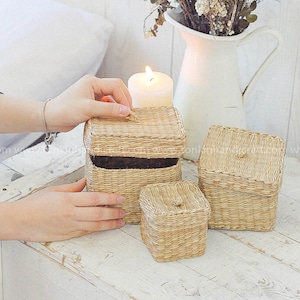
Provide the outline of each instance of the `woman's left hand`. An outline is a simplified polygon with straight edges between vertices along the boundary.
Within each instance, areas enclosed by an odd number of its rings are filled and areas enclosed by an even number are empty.
[[[45,116],[47,123],[47,127],[48,131],[56,132],[54,131],[63,132],[68,131],[75,127],[79,124],[88,120],[93,117],[127,117],[133,109],[131,97],[127,88],[121,79],[101,79],[87,74],[58,96],[47,103],[45,111]]]

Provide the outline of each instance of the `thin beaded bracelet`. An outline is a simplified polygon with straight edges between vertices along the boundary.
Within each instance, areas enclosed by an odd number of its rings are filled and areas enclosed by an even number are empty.
[[[42,108],[42,119],[44,127],[45,135],[44,141],[45,143],[45,151],[48,152],[49,150],[49,146],[51,145],[57,134],[56,132],[48,132],[46,120],[45,115],[45,111],[47,103],[52,99],[50,98],[43,103]]]

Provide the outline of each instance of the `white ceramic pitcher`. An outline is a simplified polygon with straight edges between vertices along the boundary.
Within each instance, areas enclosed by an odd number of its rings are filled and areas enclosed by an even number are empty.
[[[244,102],[248,94],[262,73],[274,58],[278,52],[282,43],[282,38],[280,33],[271,27],[265,26],[257,29],[249,33],[245,32],[238,35],[227,37],[221,36],[214,36],[193,30],[183,25],[176,21],[171,11],[165,14],[166,20],[178,29],[186,43],[186,47],[180,73],[173,100],[175,106],[179,111],[181,115],[187,136],[187,148],[184,155],[185,159],[198,160],[202,144],[209,127],[214,124],[242,128],[246,128],[246,119],[244,109]],[[252,40],[262,34],[268,34],[273,36],[277,42],[273,49],[250,80],[245,89],[241,89],[238,60],[237,47],[244,45]]]

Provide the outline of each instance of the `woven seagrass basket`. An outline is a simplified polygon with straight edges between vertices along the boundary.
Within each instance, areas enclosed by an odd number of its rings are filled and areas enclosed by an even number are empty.
[[[235,230],[270,231],[275,227],[277,209],[278,195],[282,182],[285,148],[283,140],[279,137],[269,135],[241,129],[219,126],[212,126],[209,130],[201,150],[198,167],[199,181],[199,185],[211,207],[211,217],[209,221],[209,228],[221,228]]]
[[[185,132],[178,111],[173,107],[151,107],[147,108],[135,108],[135,118],[132,120],[108,119],[91,119],[86,123],[84,133],[84,142],[86,150],[86,163],[85,174],[87,181],[87,191],[100,191],[116,193],[123,195],[126,199],[122,206],[126,211],[125,222],[133,224],[139,223],[141,215],[140,207],[138,202],[140,190],[145,185],[154,183],[176,181],[182,179],[180,158],[185,150]]]
[[[205,253],[207,236],[208,220],[210,213],[210,209],[209,204],[200,190],[197,184],[191,181],[186,180],[170,183],[152,184],[142,188],[139,201],[142,209],[141,225],[140,229],[142,238],[147,247],[155,260],[160,261],[171,261],[203,255]]]

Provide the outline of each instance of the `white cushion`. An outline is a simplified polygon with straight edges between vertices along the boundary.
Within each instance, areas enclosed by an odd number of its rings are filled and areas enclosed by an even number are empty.
[[[101,16],[51,0],[0,0],[0,78],[0,91],[6,94],[23,98],[30,98],[43,101],[56,96],[85,74],[96,74],[104,58],[113,25]],[[0,158],[6,147],[12,146],[19,138],[23,139],[24,135],[0,135]],[[28,142],[20,147],[27,147]]]

